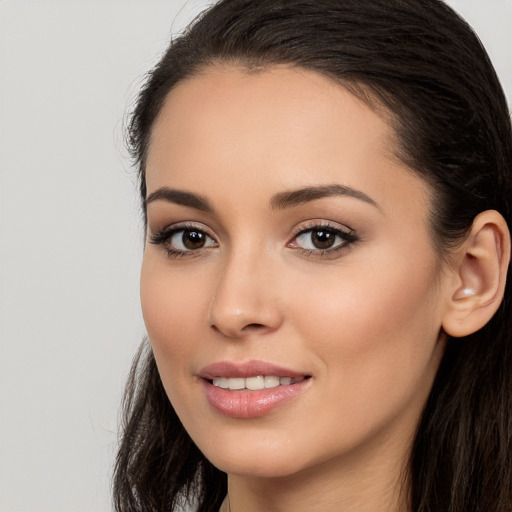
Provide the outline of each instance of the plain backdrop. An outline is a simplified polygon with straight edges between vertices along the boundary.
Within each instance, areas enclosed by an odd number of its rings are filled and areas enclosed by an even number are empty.
[[[177,33],[208,1],[101,0],[0,0],[0,512],[110,512],[110,477],[117,437],[117,416],[123,386],[133,353],[145,333],[138,300],[138,274],[142,251],[142,234],[135,175],[123,146],[123,123],[146,71],[154,64],[173,33]],[[512,89],[512,0],[451,0],[452,4],[475,28],[490,53],[511,102]]]

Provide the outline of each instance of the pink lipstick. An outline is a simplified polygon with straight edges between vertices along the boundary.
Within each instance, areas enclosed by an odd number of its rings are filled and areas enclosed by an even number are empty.
[[[227,416],[247,419],[262,416],[283,405],[307,389],[311,382],[311,375],[303,373],[272,364],[260,361],[250,361],[245,363],[220,362],[209,365],[199,372],[207,400],[214,409]]]

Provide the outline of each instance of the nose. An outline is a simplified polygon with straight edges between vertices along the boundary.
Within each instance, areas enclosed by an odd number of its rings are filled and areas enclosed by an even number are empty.
[[[279,328],[283,319],[278,297],[278,287],[276,281],[276,272],[272,265],[258,256],[245,253],[231,256],[222,269],[211,301],[209,313],[209,320],[211,328],[229,338],[242,338],[252,334],[268,334]]]

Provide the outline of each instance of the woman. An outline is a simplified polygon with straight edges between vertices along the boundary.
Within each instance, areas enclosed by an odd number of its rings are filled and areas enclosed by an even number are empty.
[[[512,475],[509,461],[512,445],[510,285],[507,281],[510,253],[512,135],[507,105],[491,63],[470,28],[438,0],[223,0],[212,7],[169,47],[142,90],[130,127],[130,142],[139,170],[147,233],[141,280],[141,298],[151,349],[141,348],[126,394],[124,434],[115,471],[116,510],[178,510],[188,499],[198,511],[452,511],[512,511]]]

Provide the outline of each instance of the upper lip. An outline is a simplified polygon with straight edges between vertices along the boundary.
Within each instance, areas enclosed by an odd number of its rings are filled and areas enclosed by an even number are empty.
[[[239,378],[245,378],[253,376],[271,376],[296,378],[310,375],[303,372],[293,370],[282,366],[267,362],[258,360],[253,360],[239,363],[230,361],[221,361],[210,364],[201,369],[198,374],[202,378],[210,380],[216,377]]]

